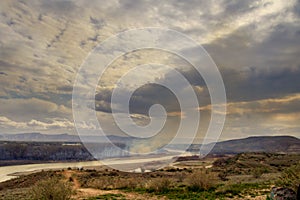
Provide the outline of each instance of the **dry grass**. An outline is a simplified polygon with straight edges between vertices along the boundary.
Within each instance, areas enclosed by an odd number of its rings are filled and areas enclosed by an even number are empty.
[[[30,190],[30,188],[18,188],[16,189],[9,189],[1,191],[0,192],[0,200],[14,200],[18,199],[27,200],[31,200],[30,196],[28,195]]]
[[[74,192],[71,184],[63,181],[55,177],[53,177],[38,182],[32,187],[30,193],[29,191],[29,196],[30,196],[32,200],[70,200],[72,195],[74,194]]]
[[[164,193],[169,191],[172,186],[172,183],[170,179],[168,178],[157,178],[149,180],[146,184],[146,189],[151,192],[155,192]]]
[[[195,191],[209,190],[215,186],[217,179],[217,174],[203,169],[195,171],[194,172],[190,174],[187,178],[187,182],[190,190]]]
[[[122,189],[134,189],[141,186],[143,183],[143,181],[137,178],[128,177],[124,178],[126,177],[106,177],[105,176],[101,177],[92,179],[86,183],[85,187],[87,187],[99,189],[103,190]]]
[[[0,199],[30,199],[27,194],[33,184],[37,189],[40,181],[53,177],[73,185],[77,192],[76,196],[73,196],[74,199],[100,198],[109,197],[109,194],[123,194],[119,198],[134,199],[145,199],[144,195],[150,200],[151,198],[158,199],[166,198],[173,199],[227,199],[225,198],[253,199],[257,196],[266,196],[269,192],[271,187],[279,176],[284,180],[293,175],[295,181],[294,185],[298,184],[299,176],[299,167],[295,166],[283,172],[278,169],[288,168],[283,166],[283,162],[287,160],[286,156],[282,156],[283,160],[276,161],[276,166],[268,164],[269,167],[276,170],[265,171],[262,166],[274,161],[271,155],[244,154],[238,155],[236,160],[231,157],[227,160],[222,161],[218,163],[211,168],[205,170],[204,166],[200,167],[187,167],[183,166],[180,168],[169,167],[155,172],[147,173],[126,173],[111,169],[91,170],[76,170],[48,172],[41,172],[22,177],[2,183],[0,183]],[[250,166],[248,158],[257,163]],[[224,177],[216,176],[224,172]],[[252,174],[258,170],[258,175]],[[257,168],[259,163],[262,168]],[[288,181],[289,187],[292,182]],[[276,159],[280,156],[274,155]],[[287,157],[292,159],[292,156]],[[25,196],[24,191],[27,191]],[[293,160],[293,163],[297,162]]]

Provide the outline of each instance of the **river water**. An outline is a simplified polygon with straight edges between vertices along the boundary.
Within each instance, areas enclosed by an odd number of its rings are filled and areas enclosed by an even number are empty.
[[[60,163],[55,163],[35,164],[30,164],[22,165],[8,166],[0,167],[0,182],[2,182],[11,179],[15,177],[13,174],[18,173],[31,172],[43,170],[58,169],[62,169],[70,167],[73,168],[77,167],[79,168],[89,166],[98,166],[103,165],[98,161],[90,161],[88,162],[80,162]]]
[[[19,165],[9,166],[0,167],[0,183],[10,179],[15,178],[18,174],[22,173],[39,171],[44,170],[65,169],[71,167],[71,168],[94,167],[106,165],[124,171],[132,171],[139,172],[140,166],[148,166],[149,169],[154,168],[159,168],[156,166],[160,165],[164,166],[174,157],[169,155],[169,156],[146,157],[119,159],[114,159],[99,161],[74,162],[56,163],[34,164]]]

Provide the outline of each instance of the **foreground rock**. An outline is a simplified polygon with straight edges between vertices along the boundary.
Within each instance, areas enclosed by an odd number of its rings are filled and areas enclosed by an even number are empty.
[[[270,196],[271,200],[297,200],[297,196],[295,192],[291,189],[287,188],[273,187],[271,191],[271,192]]]

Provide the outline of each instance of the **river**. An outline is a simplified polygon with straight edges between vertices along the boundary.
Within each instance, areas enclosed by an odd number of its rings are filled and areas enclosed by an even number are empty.
[[[46,170],[65,169],[71,167],[71,168],[94,167],[108,165],[116,169],[124,171],[134,171],[142,166],[146,166],[150,169],[157,168],[158,165],[165,165],[174,157],[169,155],[161,157],[160,156],[132,158],[114,159],[105,160],[101,161],[72,162],[56,163],[34,164],[19,165],[9,166],[0,167],[0,182],[5,182],[3,181],[9,180],[16,177],[20,174],[28,172],[33,172],[37,171]],[[135,172],[139,172],[138,170]]]
[[[90,161],[86,162],[73,162],[67,163],[69,162],[63,163],[55,163],[35,164],[30,164],[22,165],[8,166],[0,167],[0,182],[2,182],[13,178],[17,176],[13,174],[20,173],[31,172],[44,170],[57,169],[62,169],[70,167],[73,168],[78,167],[78,168],[90,166],[98,166],[103,165],[98,161]]]

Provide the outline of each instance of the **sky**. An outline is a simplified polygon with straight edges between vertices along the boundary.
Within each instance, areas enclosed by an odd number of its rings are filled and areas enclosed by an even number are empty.
[[[0,133],[13,133],[36,132],[51,134],[58,133],[77,134],[74,126],[72,110],[72,92],[78,70],[89,54],[97,45],[112,36],[126,30],[148,27],[156,27],[172,29],[188,36],[204,47],[217,66],[223,79],[227,97],[227,110],[225,123],[220,140],[261,135],[289,135],[300,137],[300,4],[298,0],[255,1],[250,0],[238,1],[220,0],[206,1],[193,0],[187,1],[173,0],[169,1],[99,0],[26,0],[20,1],[0,0]],[[154,62],[167,64],[179,68],[181,73],[189,80],[199,100],[199,108],[201,119],[197,137],[201,138],[205,135],[211,114],[211,107],[207,87],[201,76],[197,75],[189,63],[169,53],[156,50],[140,50],[122,56],[113,62],[104,75],[97,88],[95,107],[99,121],[102,121],[103,129],[109,134],[121,134],[111,116],[110,100],[114,85],[120,77],[134,66]],[[135,91],[130,106],[131,115],[136,124],[147,124],[149,120],[148,111],[152,104],[160,103],[165,106],[168,118],[164,133],[173,133],[178,126],[180,116],[185,115],[180,110],[178,102],[172,93],[164,88],[156,85],[147,85]],[[144,73],[140,76],[136,77],[136,81],[144,79],[168,79],[168,74],[156,68],[153,73]]]

